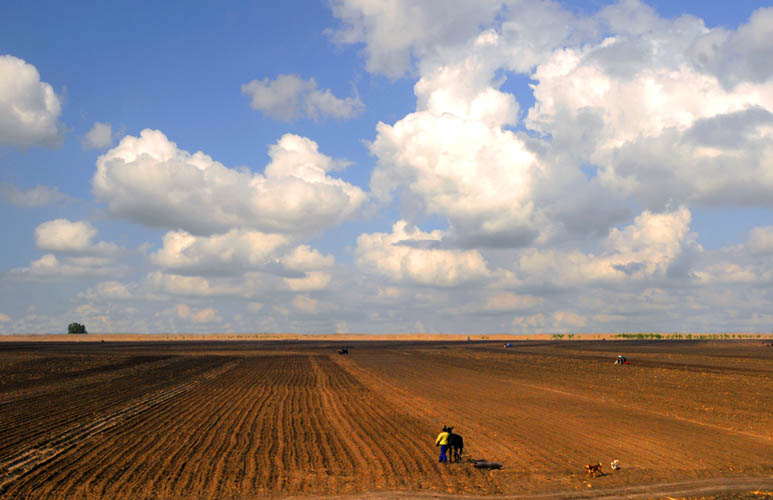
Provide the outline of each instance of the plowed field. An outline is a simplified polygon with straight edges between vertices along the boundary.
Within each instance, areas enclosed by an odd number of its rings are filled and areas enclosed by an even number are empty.
[[[671,496],[717,498],[752,498],[773,490],[773,348],[759,341],[517,342],[506,350],[501,343],[415,342],[348,342],[350,355],[336,355],[337,346],[327,342],[232,342],[76,343],[5,343],[0,346],[0,485],[2,498],[59,499],[254,499],[272,497],[464,498],[485,495],[516,498],[665,498]],[[434,440],[442,425],[451,425],[466,439],[463,463],[439,465]],[[502,462],[503,470],[478,470],[471,465],[472,458]],[[600,462],[605,475],[588,479],[583,465]],[[617,353],[628,355],[631,365],[613,366]],[[608,468],[614,458],[622,465],[618,472]]]

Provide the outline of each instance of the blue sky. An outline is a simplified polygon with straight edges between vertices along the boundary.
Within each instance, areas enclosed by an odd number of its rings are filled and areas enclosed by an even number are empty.
[[[142,3],[128,8],[108,3],[11,2],[0,22],[0,208],[6,244],[0,247],[0,333],[58,332],[71,321],[83,321],[91,331],[514,332],[669,330],[680,331],[770,331],[773,264],[773,10],[763,2],[521,2],[517,1],[393,2],[338,0],[331,1]]]

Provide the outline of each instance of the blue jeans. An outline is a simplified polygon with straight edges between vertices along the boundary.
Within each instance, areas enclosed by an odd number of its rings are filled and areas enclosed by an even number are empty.
[[[440,445],[440,451],[439,462],[446,463],[447,461],[446,452],[447,454],[448,445]]]

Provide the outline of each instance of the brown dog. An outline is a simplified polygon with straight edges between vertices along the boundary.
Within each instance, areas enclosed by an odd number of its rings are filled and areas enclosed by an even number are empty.
[[[588,464],[585,466],[588,476],[593,476],[594,478],[598,475],[603,475],[603,472],[601,470],[601,465],[602,464],[599,463],[595,464]]]

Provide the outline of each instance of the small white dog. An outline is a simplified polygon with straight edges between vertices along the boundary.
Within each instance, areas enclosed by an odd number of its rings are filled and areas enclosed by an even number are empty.
[[[619,461],[617,460],[615,460],[611,462],[611,468],[614,470],[619,470],[620,468]]]

